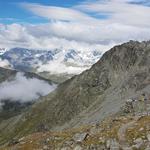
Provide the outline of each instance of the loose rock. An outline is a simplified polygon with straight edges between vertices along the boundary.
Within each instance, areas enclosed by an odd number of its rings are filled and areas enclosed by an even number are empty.
[[[78,133],[73,136],[73,140],[76,142],[81,142],[85,140],[88,135],[88,133]]]

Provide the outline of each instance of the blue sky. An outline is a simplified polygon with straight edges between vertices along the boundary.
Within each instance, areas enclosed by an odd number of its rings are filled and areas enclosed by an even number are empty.
[[[21,23],[44,23],[48,22],[48,20],[41,17],[36,16],[30,12],[22,8],[19,4],[24,2],[29,3],[38,3],[44,5],[52,6],[67,7],[71,7],[78,4],[82,0],[64,0],[66,1],[60,0],[28,0],[24,1],[20,0],[0,0],[0,23],[3,23],[8,24],[16,22]]]
[[[19,0],[0,0],[0,23],[8,24],[15,23],[31,23],[35,24],[40,23],[45,23],[49,22],[49,19],[39,16],[36,15],[29,11],[25,9],[20,6],[21,3],[29,3],[34,4],[32,3],[37,3],[41,5],[49,6],[53,6],[69,8],[83,3],[84,2],[96,2],[96,0],[26,0],[25,1]],[[105,19],[109,18],[110,13],[106,13],[102,12],[97,15],[98,14],[93,11],[88,12],[88,10],[86,13],[91,16],[101,19]],[[150,4],[149,0],[127,0],[129,1],[128,3],[141,5],[150,6]],[[107,0],[97,0],[98,1],[103,2],[107,2]]]
[[[82,0],[27,0],[23,1],[19,0],[0,0],[0,47],[6,47],[10,48],[15,47],[50,49],[58,48],[69,49],[77,49],[81,50],[88,49],[103,49],[107,45],[108,47],[113,45],[118,44],[132,40],[136,40],[141,41],[146,40],[150,40],[150,0]]]

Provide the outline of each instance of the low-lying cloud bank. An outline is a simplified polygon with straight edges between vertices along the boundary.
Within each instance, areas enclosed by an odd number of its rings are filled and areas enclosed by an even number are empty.
[[[0,67],[8,68],[10,66],[10,62],[9,64],[8,60],[2,60],[0,57]]]
[[[40,65],[37,71],[40,72],[42,72],[46,71],[51,73],[52,74],[79,74],[85,70],[90,68],[89,67],[83,66],[68,66],[66,65],[62,62],[63,63],[59,62],[53,61],[51,62],[47,63],[49,64]]]
[[[53,84],[53,85],[48,84],[46,81],[40,80],[36,78],[26,78],[23,73],[17,73],[17,74],[14,80],[10,81],[4,81],[4,82],[0,84],[0,102],[4,100],[18,101],[23,102],[27,102],[32,101],[39,98],[40,96],[44,96],[56,89],[56,85]]]

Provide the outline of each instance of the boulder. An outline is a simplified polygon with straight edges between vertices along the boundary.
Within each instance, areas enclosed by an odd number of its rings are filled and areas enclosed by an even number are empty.
[[[50,150],[48,146],[46,145],[44,145],[43,148],[43,150]]]
[[[108,141],[107,139],[106,145],[107,149],[114,150],[119,150],[120,148],[119,144],[116,139],[109,139]]]
[[[89,134],[87,133],[77,133],[73,136],[73,140],[76,142],[82,142],[86,139]]]
[[[13,138],[9,143],[8,145],[10,146],[15,145],[19,143],[19,140],[15,138]]]
[[[150,134],[147,134],[147,138],[150,143]]]
[[[59,150],[71,150],[71,148],[69,147],[63,147]]]
[[[76,145],[78,146],[75,146],[73,150],[83,150],[83,149],[80,145]]]
[[[90,135],[94,135],[102,131],[102,130],[98,125],[97,127],[96,125],[92,127],[89,132]]]
[[[134,141],[135,145],[131,146],[134,148],[139,149],[143,146],[144,142],[142,139],[143,138],[139,138],[135,140]]]
[[[88,148],[88,150],[106,150],[105,144],[104,146],[103,144],[97,145],[91,144]]]

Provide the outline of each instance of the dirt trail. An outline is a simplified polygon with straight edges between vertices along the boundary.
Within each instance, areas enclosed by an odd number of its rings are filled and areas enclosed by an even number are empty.
[[[135,123],[136,123],[139,118],[140,117],[135,117],[133,121],[127,123],[122,125],[118,131],[118,139],[120,144],[123,148],[123,150],[130,150],[131,149],[127,141],[126,136],[126,130],[131,127],[133,127]]]

